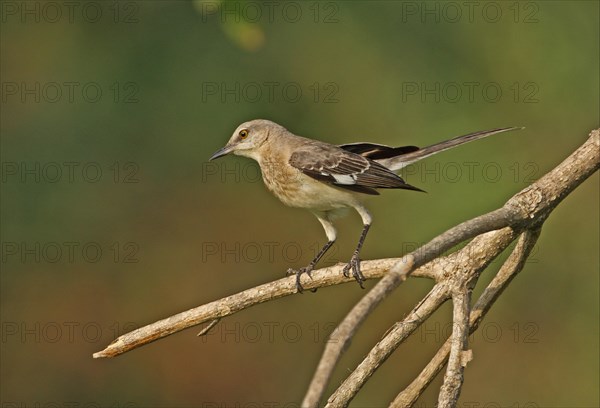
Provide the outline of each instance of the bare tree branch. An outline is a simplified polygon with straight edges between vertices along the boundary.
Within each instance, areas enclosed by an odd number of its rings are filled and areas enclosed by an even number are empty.
[[[93,354],[94,358],[113,357],[190,327],[231,315],[255,305],[297,293],[294,275],[252,288],[180,313],[140,328],[119,337],[111,343],[103,350]],[[345,265],[341,263],[333,266],[312,271],[312,279],[303,276],[302,286],[306,289],[318,288],[350,282],[355,282],[353,277],[346,278],[341,272]],[[390,268],[398,263],[402,258],[389,258],[362,262],[361,269],[366,279],[373,279],[383,277]],[[432,265],[427,265],[414,272],[412,276],[431,278],[436,279],[436,272]]]
[[[521,271],[539,236],[540,229],[525,231],[520,237],[517,245],[494,278],[486,288],[475,304],[470,316],[470,334],[475,331],[491,307],[515,276]],[[401,392],[397,396],[390,405],[390,408],[403,408],[412,406],[443,367],[446,363],[450,352],[451,343],[448,339],[414,381]]]
[[[473,219],[463,223],[442,234],[419,249],[402,258],[389,273],[382,278],[353,308],[338,326],[331,335],[310,385],[302,403],[302,407],[313,407],[318,405],[324,393],[334,369],[354,334],[361,324],[375,307],[392,291],[406,279],[409,274],[417,267],[416,262],[421,262],[418,266],[427,265],[427,263],[461,242],[479,234],[483,231],[495,229],[498,224],[504,222],[505,213],[496,211]],[[436,269],[445,266],[437,262],[434,262]]]
[[[453,298],[455,328],[451,340],[447,341],[421,373],[392,403],[394,407],[411,405],[442,368],[450,356],[450,362],[440,394],[440,406],[455,406],[459,395],[463,377],[462,373],[469,356],[465,352],[467,333],[476,329],[485,314],[514,276],[519,272],[537,237],[542,224],[554,208],[574,189],[599,168],[600,130],[594,130],[586,142],[553,170],[514,196],[501,208],[465,222],[441,234],[417,250],[403,257],[362,262],[362,272],[367,279],[382,278],[349,313],[332,334],[332,342],[328,342],[304,400],[302,407],[317,407],[337,363],[355,333],[375,307],[410,275],[436,279],[436,285],[402,322],[396,323],[329,399],[328,406],[346,406],[386,358],[429,316],[447,299]],[[198,324],[215,321],[254,305],[296,293],[295,277],[288,277],[235,294],[178,314],[138,329],[119,337],[105,349],[94,354],[95,358],[116,356],[132,349]],[[467,320],[470,292],[482,272],[519,234],[523,234],[515,250],[479,299]],[[305,277],[302,283],[307,290],[353,281],[341,273],[343,265],[338,265],[313,271],[313,280]],[[445,257],[440,256],[458,244],[471,240],[464,248]],[[209,325],[201,334],[211,329]]]
[[[462,282],[472,282],[488,266],[490,262],[504,250],[514,239],[514,230],[508,227],[498,231],[492,231],[477,237],[461,250],[432,262],[443,271],[441,280],[424,299],[429,299],[436,288],[445,295],[440,303],[451,297],[453,281],[458,275]],[[359,365],[346,379],[331,396],[328,401],[327,407],[345,407],[372,375],[392,353],[422,322],[414,315],[414,311],[401,322],[394,325],[382,340],[378,342]],[[414,321],[419,321],[417,325],[409,324]],[[340,341],[336,335],[336,341]]]
[[[429,262],[447,250],[464,241],[487,231],[508,227],[521,230],[527,228],[537,228],[562,199],[598,169],[600,162],[599,158],[600,130],[594,130],[584,144],[554,169],[540,179],[511,198],[502,208],[462,223],[441,234],[420,248],[406,256],[365,296],[345,318],[335,331],[337,340],[347,344],[349,339],[370,312],[409,275],[413,269]],[[313,407],[317,406],[324,392],[335,365],[340,358],[344,348],[328,346],[325,350],[303,402],[303,407]],[[343,385],[330,397],[329,404],[337,400],[342,407],[359,389],[343,390]],[[339,392],[348,392],[340,398],[335,395]],[[363,386],[360,380],[356,385]]]

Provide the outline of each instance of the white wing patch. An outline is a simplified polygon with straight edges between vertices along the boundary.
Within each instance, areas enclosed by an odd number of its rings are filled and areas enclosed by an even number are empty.
[[[331,176],[335,179],[335,183],[337,184],[348,185],[352,185],[356,184],[356,175],[352,174],[351,175],[347,175],[331,174]]]

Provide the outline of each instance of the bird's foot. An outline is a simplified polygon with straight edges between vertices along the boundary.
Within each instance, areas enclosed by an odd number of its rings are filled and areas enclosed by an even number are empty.
[[[313,270],[314,266],[312,265],[308,265],[308,266],[297,269],[289,268],[286,273],[286,276],[296,275],[296,286],[298,293],[302,293],[304,289],[300,281],[300,279],[302,274],[307,274],[312,280],[312,276],[311,274]],[[315,288],[310,290],[312,291],[310,292],[315,292],[318,290]]]
[[[350,270],[352,270],[352,275],[355,279],[362,289],[364,289],[363,282],[366,280],[360,270],[360,260],[359,256],[356,252],[352,257],[349,263],[343,268],[343,273],[345,277],[349,277]]]

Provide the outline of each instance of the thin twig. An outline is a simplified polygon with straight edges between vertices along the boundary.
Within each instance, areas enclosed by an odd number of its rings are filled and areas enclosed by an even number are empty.
[[[197,334],[198,337],[203,336],[209,333],[209,332],[213,327],[217,325],[220,320],[220,318],[218,318],[213,320]]]

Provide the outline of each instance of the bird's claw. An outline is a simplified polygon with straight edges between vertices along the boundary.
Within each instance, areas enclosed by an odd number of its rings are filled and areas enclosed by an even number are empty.
[[[363,283],[365,279],[360,269],[360,260],[358,254],[354,254],[351,259],[349,263],[343,268],[343,273],[346,278],[350,276],[349,272],[352,270],[352,275],[355,279],[362,289],[364,289]]]
[[[308,266],[297,269],[289,268],[286,273],[286,276],[296,275],[296,286],[298,293],[302,293],[304,289],[300,281],[301,275],[303,274],[307,274],[312,280],[312,276],[311,274],[313,270],[313,265]],[[310,292],[315,292],[318,290],[315,288],[310,290],[312,291]]]

